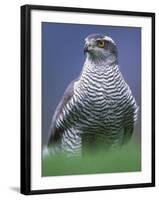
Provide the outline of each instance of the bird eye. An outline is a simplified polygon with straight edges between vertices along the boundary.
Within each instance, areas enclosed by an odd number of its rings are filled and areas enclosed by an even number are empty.
[[[99,40],[98,43],[98,47],[103,48],[104,48],[105,44],[105,41],[103,40]]]

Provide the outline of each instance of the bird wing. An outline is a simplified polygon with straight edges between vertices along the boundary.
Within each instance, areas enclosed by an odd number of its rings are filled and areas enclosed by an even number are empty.
[[[131,139],[133,132],[135,123],[137,120],[138,109],[139,109],[136,103],[135,99],[133,99],[134,103],[133,102],[133,106],[130,107],[129,112],[125,115],[125,119],[124,122],[125,120],[124,131],[123,144],[129,143],[127,142]]]
[[[122,144],[127,144],[131,138],[133,133],[133,129],[135,128],[131,127],[125,127],[124,132],[123,140]]]
[[[74,80],[70,83],[65,91],[63,96],[57,107],[53,116],[51,125],[49,133],[48,147],[49,146],[55,143],[59,143],[62,137],[63,132],[63,130],[64,132],[63,127],[57,126],[57,121],[64,108],[67,104],[73,95],[74,93],[74,85],[76,81],[78,81],[79,78],[78,78]],[[66,115],[65,117],[67,117]]]

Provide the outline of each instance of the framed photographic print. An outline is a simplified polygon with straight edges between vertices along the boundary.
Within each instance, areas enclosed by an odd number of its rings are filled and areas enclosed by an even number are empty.
[[[81,191],[115,189],[125,188],[148,187],[155,185],[155,17],[154,13],[76,8],[33,5],[23,5],[21,9],[21,194],[34,194]]]

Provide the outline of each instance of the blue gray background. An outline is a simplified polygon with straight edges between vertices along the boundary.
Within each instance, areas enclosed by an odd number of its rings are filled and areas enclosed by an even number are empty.
[[[121,71],[126,81],[129,85],[132,91],[141,110],[141,28],[131,27],[110,26],[92,25],[75,24],[57,23],[51,23],[43,22],[42,25],[42,142],[44,145],[47,141],[48,133],[52,117],[57,105],[61,98],[68,84],[80,74],[85,58],[83,51],[84,40],[89,34],[96,33],[100,33],[112,37],[116,43],[118,48],[118,59]],[[135,131],[136,138],[140,138],[141,135],[140,130],[141,126],[140,111],[137,125]]]

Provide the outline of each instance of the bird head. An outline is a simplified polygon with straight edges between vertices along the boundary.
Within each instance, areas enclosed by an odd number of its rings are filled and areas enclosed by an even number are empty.
[[[109,37],[104,35],[98,34],[90,34],[85,40],[84,53],[88,56],[86,57],[92,61],[104,62],[111,58],[112,60],[117,59],[117,48],[115,42]]]

